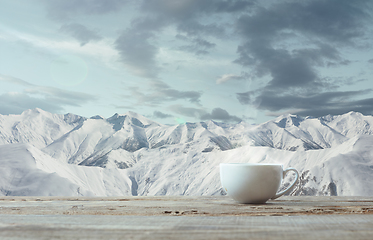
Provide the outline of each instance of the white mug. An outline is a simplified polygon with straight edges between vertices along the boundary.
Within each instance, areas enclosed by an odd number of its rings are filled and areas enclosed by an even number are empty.
[[[288,168],[284,170],[282,165],[278,164],[269,164],[247,163],[220,163],[220,175],[222,187],[227,193],[231,197],[239,203],[264,203],[270,199],[275,199],[285,194],[290,192],[299,178],[299,174],[297,170],[293,168]],[[296,177],[292,184],[282,191],[278,193],[277,192],[282,182],[282,180],[289,171],[295,171]]]

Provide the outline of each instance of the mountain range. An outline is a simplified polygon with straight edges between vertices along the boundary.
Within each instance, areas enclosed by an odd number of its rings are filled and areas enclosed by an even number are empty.
[[[173,125],[163,125],[136,113],[116,114],[109,118],[98,116],[87,118],[72,114],[54,114],[38,109],[29,109],[18,115],[0,115],[0,195],[36,195],[93,196],[162,195],[218,195],[225,194],[220,185],[219,170],[219,163],[229,162],[279,163],[286,167],[295,167],[300,173],[300,180],[292,195],[337,195],[362,196],[373,195],[373,148],[373,117],[354,112],[334,116],[330,115],[318,118],[285,115],[261,124],[251,124],[243,122],[232,124],[211,121]],[[295,176],[289,175],[283,181],[285,187]]]

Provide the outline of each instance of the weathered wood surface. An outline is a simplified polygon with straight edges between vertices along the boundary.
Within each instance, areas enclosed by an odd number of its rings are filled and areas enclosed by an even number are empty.
[[[98,198],[44,197],[0,197],[0,239],[151,239],[322,239],[373,239],[373,197],[285,197],[259,205],[239,204],[227,197],[215,197],[163,196],[161,197],[120,197]]]

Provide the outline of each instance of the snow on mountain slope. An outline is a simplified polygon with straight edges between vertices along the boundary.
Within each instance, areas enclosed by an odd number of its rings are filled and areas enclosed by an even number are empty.
[[[242,147],[222,152],[214,152],[204,153],[195,150],[199,144],[189,146],[189,152],[181,145],[176,148],[169,146],[157,150],[141,149],[138,154],[141,155],[141,164],[136,164],[127,171],[137,183],[136,195],[217,195],[224,194],[220,186],[219,169],[219,163],[225,162],[279,163],[286,167],[295,167],[301,174],[300,182],[297,188],[293,191],[292,195],[339,195],[372,196],[373,192],[373,151],[370,147],[373,143],[373,136],[361,136],[350,140],[337,147],[319,150],[301,151],[289,151],[266,147],[251,146],[247,145]],[[294,176],[290,175],[283,180],[285,185],[290,183]]]
[[[172,145],[182,143],[187,143],[201,139],[207,139],[204,143],[202,151],[212,151],[213,149],[226,150],[232,148],[231,144],[226,137],[217,135],[210,131],[205,123],[189,123],[173,126],[167,126],[156,123],[134,113],[130,112],[123,115],[116,114],[110,118],[106,119],[87,119],[72,130],[43,149],[43,151],[55,158],[73,164],[92,166],[125,168],[131,167],[136,161],[132,153],[143,148],[158,148],[167,145]]]
[[[373,150],[371,147],[373,144],[373,136],[362,135],[362,136],[355,137],[337,147],[318,151],[310,151],[305,153],[306,157],[305,163],[295,158],[291,163],[294,167],[302,171],[298,188],[294,192],[295,195],[326,195],[369,196],[373,196],[373,185],[371,184],[373,180]]]
[[[13,144],[9,145],[0,145],[0,195],[7,195],[56,196],[101,196],[124,195],[131,195],[131,187],[132,183],[126,174],[125,170],[96,168],[66,164],[60,162],[52,158],[29,144]]]
[[[106,139],[110,137],[114,132],[112,125],[101,119],[86,119],[72,130],[68,132],[42,150],[51,156],[57,159],[62,161],[66,161],[71,164],[78,164],[91,155],[96,150],[97,144],[99,148],[102,144],[102,139]],[[115,144],[111,146],[113,148],[117,147],[120,143]],[[98,150],[106,150],[101,148]]]
[[[73,130],[67,133],[42,150],[57,159],[73,164],[77,164],[91,166],[109,167],[120,168],[126,168],[132,166],[135,161],[131,153],[141,148],[149,146],[145,131],[147,127],[156,127],[161,126],[143,117],[135,118],[139,116],[134,113],[129,113],[129,115],[122,115],[116,114],[112,117],[107,119],[87,119]]]
[[[349,138],[358,135],[373,135],[373,116],[365,116],[360,113],[356,112],[350,112],[344,115],[332,116],[329,115],[321,118],[324,122],[327,122],[329,126],[343,135]]]
[[[288,115],[284,116],[281,116],[274,120],[266,122],[250,129],[245,133],[251,141],[252,145],[259,146],[265,146],[292,151],[299,150],[306,150],[327,148],[338,145],[347,140],[347,137],[330,127],[326,122],[316,118],[304,118],[292,115]]]
[[[188,123],[172,126],[162,125],[133,112],[122,114],[116,114],[107,119],[97,116],[87,119],[72,114],[66,115],[51,114],[38,109],[26,111],[20,115],[0,116],[0,139],[4,145],[0,145],[0,159],[3,163],[0,169],[4,175],[0,180],[0,188],[3,194],[29,194],[56,195],[59,188],[53,189],[52,184],[60,187],[62,195],[215,195],[224,194],[220,186],[219,171],[219,162],[257,162],[280,163],[287,167],[296,167],[301,174],[299,186],[291,194],[298,195],[373,195],[373,189],[370,183],[373,179],[373,154],[370,148],[373,143],[373,117],[352,112],[338,116],[328,116],[316,118],[285,115],[259,125],[253,125],[243,122],[236,124],[219,123],[212,121],[196,123]],[[47,184],[44,189],[37,189],[45,184],[43,178],[51,178],[51,187]],[[290,175],[284,181],[286,186],[294,176]],[[8,172],[14,172],[17,180],[13,181]],[[9,144],[19,142],[30,143],[30,145],[19,145]],[[31,184],[27,185],[31,175],[35,175]]]
[[[44,147],[75,127],[75,126],[85,118],[71,114],[60,115],[47,112],[40,109],[25,110],[21,115],[0,115],[0,144],[21,143],[29,143],[38,148]]]

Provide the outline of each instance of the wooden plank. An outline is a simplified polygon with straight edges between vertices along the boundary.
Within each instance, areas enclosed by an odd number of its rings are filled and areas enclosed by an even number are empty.
[[[236,215],[249,216],[272,215],[301,215],[324,214],[373,214],[373,197],[360,198],[352,197],[284,197],[279,200],[270,201],[265,204],[239,204],[225,196],[213,197],[202,197],[164,196],[162,197],[143,197],[109,198],[56,198],[44,197],[40,198],[8,197],[4,197],[0,199],[0,214],[35,214],[90,215],[143,215],[148,216],[163,215],[214,216],[221,216]]]
[[[161,197],[139,197],[87,198],[51,197],[0,197],[0,239],[150,239],[301,239],[373,239],[373,197],[283,197],[278,200],[270,201],[266,204],[254,205],[238,204],[226,196],[214,197],[165,196]]]
[[[205,216],[190,217],[184,216],[148,216],[78,215],[13,215],[0,215],[0,239],[50,239],[54,238],[63,239],[180,239],[299,239],[305,240],[310,239],[373,239],[373,215],[322,215],[300,216],[282,216],[276,217],[266,216],[262,217],[252,216]]]

